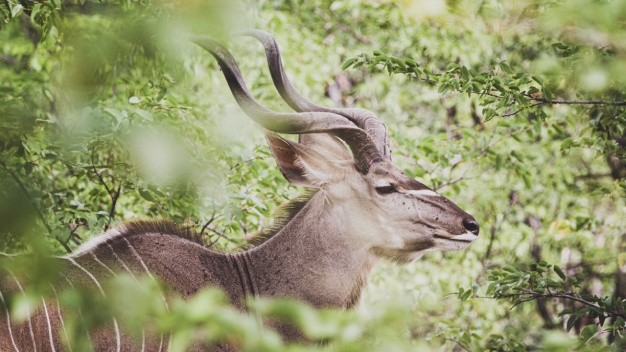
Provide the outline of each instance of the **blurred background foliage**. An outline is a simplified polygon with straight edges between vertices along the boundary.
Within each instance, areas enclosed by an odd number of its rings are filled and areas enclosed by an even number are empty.
[[[121,316],[129,332],[146,323],[175,333],[174,347],[181,351],[194,339],[235,342],[245,350],[485,350],[504,351],[547,350],[623,350],[626,286],[626,221],[624,203],[626,180],[626,0],[533,1],[392,0],[140,1],[7,0],[0,2],[0,252],[65,255],[86,240],[123,221],[145,218],[166,218],[196,226],[205,244],[219,250],[237,250],[248,236],[269,224],[274,209],[302,191],[283,180],[265,145],[262,131],[237,108],[212,57],[184,39],[188,33],[208,34],[222,40],[232,50],[255,97],[276,110],[288,110],[273,88],[259,43],[229,35],[248,28],[264,29],[277,37],[288,74],[302,94],[323,105],[364,107],[375,111],[391,129],[394,160],[405,172],[449,197],[477,218],[482,228],[480,240],[466,251],[429,254],[418,262],[402,267],[382,262],[376,268],[360,308],[351,312],[315,311],[295,302],[251,302],[249,315],[231,310],[220,293],[211,289],[165,313],[152,305],[159,289],[150,281],[139,285],[122,277],[110,283],[112,302],[97,302],[78,291],[63,292],[61,302],[68,308],[101,306],[87,324],[73,324],[75,344],[81,344],[80,332],[107,319],[102,314]],[[285,345],[273,332],[259,329],[258,320],[267,317],[282,317],[296,323],[313,340],[329,342],[325,345]],[[42,259],[18,268],[33,279],[54,274]],[[22,313],[42,290],[36,284],[26,298],[17,297],[11,308]]]

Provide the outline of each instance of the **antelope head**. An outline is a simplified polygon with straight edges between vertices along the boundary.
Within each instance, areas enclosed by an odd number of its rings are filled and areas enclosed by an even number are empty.
[[[296,112],[292,113],[275,112],[261,105],[250,95],[232,56],[221,44],[207,37],[197,36],[191,40],[211,53],[217,60],[236,100],[247,115],[273,133],[267,133],[267,140],[275,160],[286,179],[293,184],[318,189],[318,196],[324,198],[324,216],[334,217],[344,230],[344,240],[381,257],[404,263],[414,260],[431,251],[464,249],[478,237],[479,225],[475,219],[452,202],[421,183],[407,176],[391,162],[386,126],[370,111],[362,109],[344,109],[323,107],[308,101],[297,92],[285,75],[277,44],[272,36],[263,31],[253,30],[242,33],[263,42],[272,78],[281,96]],[[274,133],[299,134],[299,142],[286,140]]]

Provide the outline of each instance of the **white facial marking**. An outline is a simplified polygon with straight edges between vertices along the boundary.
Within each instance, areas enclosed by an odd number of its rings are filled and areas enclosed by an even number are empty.
[[[449,238],[450,240],[465,241],[473,241],[477,239],[479,237],[473,233],[467,232],[461,235],[453,236]]]
[[[374,182],[374,187],[386,187],[391,186],[393,185],[389,182],[384,180],[378,180]]]
[[[427,189],[423,189],[421,190],[408,190],[403,192],[403,193],[421,196],[440,196],[439,194],[431,190]]]

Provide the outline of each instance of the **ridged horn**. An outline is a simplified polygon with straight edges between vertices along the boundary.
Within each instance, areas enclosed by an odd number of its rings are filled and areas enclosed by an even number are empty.
[[[237,64],[231,54],[223,45],[211,38],[206,36],[195,35],[189,39],[212,54],[217,61],[225,77],[231,91],[238,104],[247,115],[268,130],[279,133],[295,134],[318,133],[331,133],[345,141],[352,151],[357,169],[363,174],[367,173],[371,165],[383,161],[383,157],[372,139],[368,133],[343,116],[330,112],[304,112],[286,113],[273,111],[258,103],[251,95],[243,79]]]
[[[390,153],[388,132],[384,123],[372,112],[366,109],[352,108],[331,108],[322,106],[314,103],[303,97],[293,86],[288,79],[283,67],[279,49],[275,38],[267,32],[260,30],[247,30],[238,35],[253,37],[260,41],[264,46],[266,56],[271,76],[276,87],[282,97],[295,111],[304,112],[311,112],[313,111],[334,113],[345,117],[367,132],[374,141],[380,153],[386,158],[390,158]]]

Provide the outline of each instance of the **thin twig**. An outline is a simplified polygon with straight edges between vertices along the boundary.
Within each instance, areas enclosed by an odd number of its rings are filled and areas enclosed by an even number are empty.
[[[210,224],[216,219],[215,212],[213,212],[210,219],[204,224],[200,231],[199,235],[201,238],[204,234],[204,233]]]
[[[318,9],[314,10],[324,21],[328,23],[332,23],[337,26],[344,31],[348,33],[355,39],[359,42],[365,44],[372,44],[371,40],[356,32],[353,28],[348,25],[341,22],[337,19],[335,13],[332,11],[328,11],[330,12],[330,16]],[[332,18],[333,21],[331,21],[331,16]]]
[[[98,178],[100,182],[104,187],[107,192],[108,195],[111,196],[111,191],[110,189],[104,180],[101,175],[97,170],[95,165],[94,156],[96,150],[95,146],[92,151],[91,156],[92,167],[93,171]]]
[[[95,146],[92,150],[91,157],[92,169],[95,174],[100,182],[104,187],[107,193],[111,199],[111,204],[107,221],[104,227],[105,232],[109,227],[115,216],[115,213],[117,202],[120,196],[124,180],[120,180],[119,184],[116,190],[114,191],[109,187],[103,178],[100,172],[97,171],[95,164],[95,155],[96,149]],[[115,179],[112,180],[115,182]]]
[[[116,205],[121,193],[122,188],[124,181],[122,178],[120,181],[116,191],[111,197],[112,199],[111,207],[110,208],[109,217],[106,224],[105,225],[105,231],[109,228],[110,224],[114,218],[115,216]]]
[[[250,159],[246,160],[243,161],[236,164],[230,168],[229,172],[231,172],[235,169],[245,164],[247,164],[253,161],[258,160],[265,159],[269,157],[262,157],[258,156],[260,157],[254,157]]]
[[[538,102],[540,103],[537,103],[524,107],[521,108],[516,111],[512,112],[513,113],[503,114],[500,116],[504,117],[509,117],[515,115],[524,110],[527,109],[534,107],[543,105],[548,103],[542,102]]]
[[[599,105],[622,106],[626,106],[626,102],[622,101],[613,101],[591,100],[563,100],[559,99],[551,100],[547,100],[543,98],[528,98],[531,100],[539,102],[546,104],[554,104],[577,105]]]
[[[210,231],[215,233],[216,234],[220,237],[226,238],[226,239],[230,240],[230,237],[228,236],[224,233],[212,227],[207,226],[206,229]]]
[[[471,352],[471,350],[458,340],[457,339],[449,338],[443,338],[444,341],[448,341],[453,342],[463,349],[469,352]]]
[[[511,298],[518,297],[531,296],[528,298],[523,298],[518,302],[514,304],[512,308],[519,304],[527,302],[541,297],[546,298],[560,298],[577,302],[589,307],[595,308],[603,310],[602,307],[599,306],[580,297],[580,296],[577,292],[565,293],[550,293],[546,294],[533,291],[527,290],[520,293],[515,293],[507,294],[497,297],[500,298]],[[626,319],[626,314],[621,313],[616,311],[608,311],[604,310],[609,316],[618,316]],[[494,297],[483,297],[486,298],[496,298]]]
[[[207,226],[206,229],[213,232],[219,236],[216,239],[216,240],[210,242],[208,246],[211,247],[221,238],[226,238],[227,240],[231,240],[230,239],[227,235],[220,231],[214,228]]]

